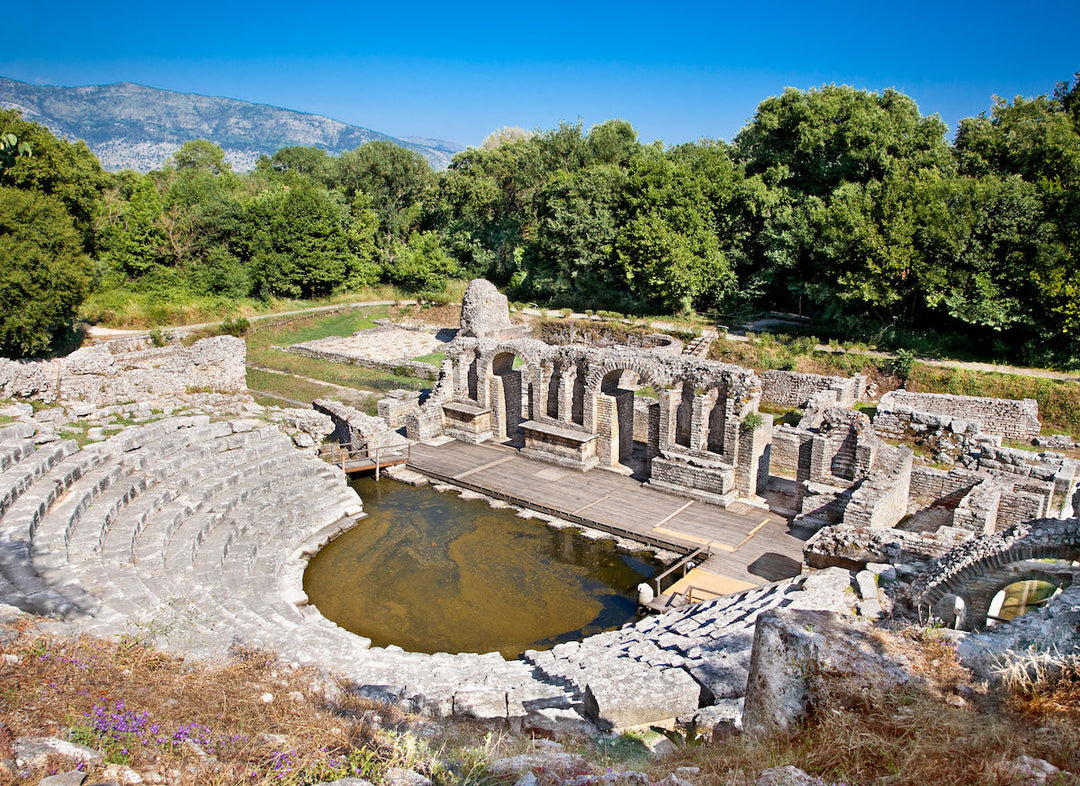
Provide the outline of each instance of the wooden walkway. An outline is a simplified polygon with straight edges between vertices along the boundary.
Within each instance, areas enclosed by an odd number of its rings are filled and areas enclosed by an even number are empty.
[[[712,555],[698,567],[716,577],[713,587],[728,586],[728,593],[799,574],[801,568],[803,540],[790,530],[785,518],[741,502],[726,508],[692,500],[646,486],[629,477],[599,469],[584,473],[524,458],[512,447],[492,444],[472,445],[454,440],[443,444],[413,444],[408,466],[426,476],[590,527],[684,554],[711,544]]]

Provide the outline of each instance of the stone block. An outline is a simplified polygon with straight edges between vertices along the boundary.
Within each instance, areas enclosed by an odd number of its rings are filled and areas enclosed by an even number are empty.
[[[659,722],[678,717],[699,708],[701,696],[701,686],[683,669],[660,670],[641,666],[626,660],[627,667],[614,669],[590,679],[585,689],[584,714],[602,730],[619,729]]]

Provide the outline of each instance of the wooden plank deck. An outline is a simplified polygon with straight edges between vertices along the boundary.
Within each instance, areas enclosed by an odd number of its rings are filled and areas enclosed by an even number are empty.
[[[468,488],[524,507],[652,545],[685,554],[701,546],[711,545],[713,554],[696,568],[699,586],[728,587],[729,593],[799,574],[801,568],[803,541],[783,517],[741,502],[727,508],[695,501],[644,485],[621,474],[598,469],[585,473],[525,458],[510,446],[486,443],[477,446],[453,440],[444,444],[413,444],[408,467],[434,479]]]

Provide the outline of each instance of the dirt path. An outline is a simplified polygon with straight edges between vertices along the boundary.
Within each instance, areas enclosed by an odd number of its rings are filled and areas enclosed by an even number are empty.
[[[285,317],[348,310],[360,308],[394,305],[415,305],[418,301],[411,299],[404,300],[390,300],[366,301],[328,305],[296,310],[255,315],[247,318],[250,323]],[[103,339],[144,335],[149,333],[151,329],[116,329],[93,325],[88,327],[86,332],[89,337]],[[164,326],[158,329],[174,331],[191,332],[221,325],[221,321],[173,326]]]

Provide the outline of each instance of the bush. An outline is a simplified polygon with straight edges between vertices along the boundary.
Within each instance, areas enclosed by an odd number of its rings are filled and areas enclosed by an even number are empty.
[[[896,352],[896,356],[888,365],[889,370],[898,376],[902,379],[907,380],[910,376],[917,360],[915,353],[909,350],[901,349]]]
[[[741,424],[748,430],[754,430],[762,426],[765,421],[763,415],[758,412],[751,412],[744,417]]]
[[[248,331],[250,327],[249,321],[245,317],[241,316],[235,319],[230,317],[224,320],[219,327],[221,333],[227,335],[238,337],[244,336]]]

